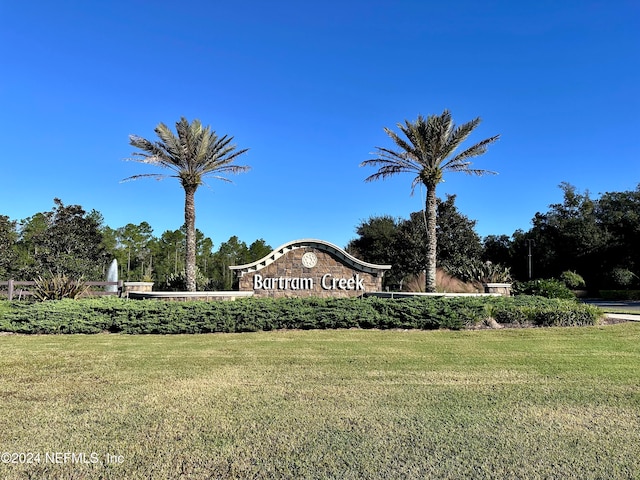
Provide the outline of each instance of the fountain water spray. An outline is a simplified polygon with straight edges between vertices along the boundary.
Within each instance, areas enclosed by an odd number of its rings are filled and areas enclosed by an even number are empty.
[[[117,259],[114,259],[110,265],[107,273],[106,282],[118,282],[118,264]],[[117,292],[119,286],[115,285],[106,285],[106,291],[111,292]]]

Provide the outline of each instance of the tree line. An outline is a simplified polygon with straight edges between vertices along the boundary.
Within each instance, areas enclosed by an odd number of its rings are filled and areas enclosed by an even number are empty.
[[[580,192],[570,183],[562,183],[563,202],[549,205],[547,211],[535,213],[530,230],[517,230],[511,235],[490,235],[482,239],[475,232],[475,222],[460,213],[455,205],[455,195],[448,195],[446,200],[437,199],[437,264],[453,274],[461,273],[469,266],[490,262],[496,271],[496,264],[509,269],[512,279],[523,281],[541,278],[560,278],[563,272],[574,272],[582,276],[589,290],[636,288],[640,286],[640,184],[635,190],[605,193],[594,199],[588,191]],[[414,212],[406,219],[383,216],[375,216],[361,222],[356,229],[357,237],[348,244],[347,250],[366,261],[394,265],[385,280],[385,286],[396,289],[413,276],[419,275],[424,269],[428,236],[423,212]]]
[[[549,205],[547,211],[535,213],[530,230],[517,230],[511,235],[490,235],[482,239],[475,230],[476,222],[460,212],[455,203],[455,194],[437,200],[437,263],[454,274],[473,264],[489,262],[509,268],[514,281],[535,278],[559,278],[564,271],[573,271],[582,276],[590,289],[639,287],[640,280],[640,184],[635,190],[605,193],[595,199],[588,191],[580,192],[572,184],[564,183],[560,185],[563,196],[562,202]],[[94,280],[104,278],[112,259],[118,259],[120,279],[134,281],[154,281],[157,289],[185,289],[185,228],[167,230],[157,237],[147,222],[112,228],[104,224],[103,216],[97,210],[85,211],[80,205],[67,205],[55,198],[53,208],[19,221],[0,214],[0,279],[31,280],[39,275],[62,274]],[[363,220],[355,229],[356,237],[344,248],[356,257],[372,263],[393,265],[384,280],[386,288],[397,289],[424,270],[428,233],[423,211],[411,213],[406,219],[382,215]],[[198,289],[230,290],[236,280],[227,266],[249,263],[264,257],[273,250],[262,238],[247,244],[234,235],[214,249],[213,240],[196,229],[196,268]]]
[[[186,242],[185,228],[164,231],[159,237],[154,235],[152,227],[146,222],[114,228],[105,225],[102,214],[95,210],[87,211],[79,205],[65,205],[61,200],[56,198],[52,209],[18,221],[0,214],[0,279],[31,280],[39,276],[64,274],[74,278],[82,277],[87,280],[103,279],[112,260],[117,259],[119,267],[119,278],[126,281],[153,281],[156,289],[169,290],[184,290],[186,286],[185,260]],[[196,229],[196,277],[198,289],[233,290],[235,278],[227,266],[245,264],[262,258],[273,250],[263,239],[257,239],[249,245],[234,235],[214,250],[213,240]]]

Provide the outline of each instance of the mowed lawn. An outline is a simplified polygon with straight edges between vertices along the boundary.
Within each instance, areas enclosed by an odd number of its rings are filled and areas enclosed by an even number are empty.
[[[517,329],[466,331],[280,331],[255,333],[165,336],[89,335],[53,336],[0,335],[0,478],[114,479],[231,478],[404,478],[623,479],[640,478],[640,322],[596,327]]]

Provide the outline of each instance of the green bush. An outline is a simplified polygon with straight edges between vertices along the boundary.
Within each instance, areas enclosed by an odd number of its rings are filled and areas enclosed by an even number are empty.
[[[177,273],[170,273],[168,274],[165,287],[169,291],[186,291],[186,271],[183,270]],[[198,267],[196,267],[196,286],[197,290],[204,291],[210,288],[211,281],[202,273]]]
[[[449,274],[466,282],[495,283],[504,283],[512,281],[512,277],[510,267],[506,267],[498,263],[484,262],[477,260],[472,260],[463,265],[455,267],[449,267],[445,268]]]
[[[525,282],[517,282],[513,284],[512,291],[514,295],[522,295],[539,296],[547,298],[564,299],[568,300],[572,299],[575,300],[575,296],[563,282],[555,279],[539,279]]]
[[[0,322],[6,313],[8,313],[11,309],[11,302],[10,302],[6,300],[0,300]]]
[[[614,268],[608,275],[609,280],[615,287],[628,288],[638,280],[638,276],[630,270],[623,268]]]
[[[560,299],[552,299],[541,297],[520,295],[516,297],[508,298],[496,298],[490,308],[491,316],[499,323],[514,326],[576,326],[595,325],[603,312],[595,306],[579,303],[574,300]]]
[[[582,276],[577,273],[573,271],[566,271],[561,274],[560,279],[569,289],[581,289],[586,287],[586,283]]]
[[[325,299],[319,298],[261,299],[243,299],[230,302],[184,302],[138,301],[113,298],[95,298],[72,301],[67,299],[40,303],[6,302],[0,304],[0,331],[33,334],[83,333],[115,332],[130,334],[167,334],[265,331],[279,329],[334,329],[338,328],[419,329],[460,329],[477,324],[492,317],[499,322],[512,325],[566,326],[596,324],[600,309],[572,301],[523,296],[513,297],[416,297],[400,299],[362,298]]]

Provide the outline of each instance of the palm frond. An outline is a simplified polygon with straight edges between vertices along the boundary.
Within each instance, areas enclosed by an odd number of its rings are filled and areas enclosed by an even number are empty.
[[[153,178],[157,180],[162,180],[168,177],[174,177],[174,176],[159,174],[138,174],[126,178],[120,181],[120,183],[124,183],[130,181],[136,180],[142,178]]]
[[[449,137],[450,137],[454,127],[450,112],[445,109],[441,115],[430,115],[424,125],[420,130],[420,134],[423,138],[422,142],[425,146],[425,161],[429,164],[432,169],[437,169],[447,154],[446,144]]]
[[[181,159],[183,169],[190,171],[194,174],[199,170],[198,167],[200,163],[197,153],[198,149],[198,145],[202,140],[203,137],[208,135],[207,129],[202,126],[201,122],[197,119],[190,123],[183,116],[180,121],[176,123],[176,130],[178,134],[179,143],[181,148]]]
[[[500,135],[496,135],[480,142],[467,149],[454,157],[454,160],[461,159],[473,158],[484,154],[487,150],[489,145],[497,141],[500,137]]]
[[[450,124],[448,133],[444,140],[441,153],[441,158],[445,159],[452,155],[458,148],[469,136],[472,132],[479,124],[481,121],[480,117],[477,118],[460,126],[454,126],[452,122]]]
[[[469,168],[470,162],[466,165],[458,167],[448,168],[447,170],[455,172],[459,172],[474,176],[495,175],[499,173],[494,171],[482,169],[475,169]]]
[[[377,157],[363,161],[359,166],[372,165],[374,166],[378,165],[397,164],[409,169],[419,171],[423,166],[418,162],[413,153],[402,151],[398,152],[382,147],[376,147],[378,151],[371,154],[377,155]]]
[[[365,182],[370,182],[375,181],[380,179],[384,179],[391,176],[402,173],[409,173],[410,171],[397,166],[393,166],[389,166],[380,168],[377,172],[365,178]]]
[[[230,179],[222,176],[214,175],[212,175],[211,178],[212,178],[223,181],[228,183],[232,183],[234,182]]]
[[[236,174],[243,173],[250,170],[250,167],[246,166],[234,165],[221,165],[223,166],[218,166],[210,172],[225,173]],[[207,173],[210,171],[208,170],[203,173]]]
[[[407,142],[394,132],[391,130],[385,127],[384,130],[387,134],[401,150],[402,152],[411,154],[415,156],[415,145],[412,141],[411,132],[405,132],[402,125],[398,123],[398,126],[405,135],[409,139],[409,143]]]
[[[176,170],[178,166],[172,156],[168,153],[165,145],[159,142],[151,142],[148,140],[135,135],[130,135],[130,144],[135,147],[141,150],[140,152],[134,152],[131,157],[127,160],[159,166]]]
[[[163,154],[159,155],[167,160],[171,159],[171,163],[178,164],[181,157],[181,153],[178,139],[167,125],[160,122],[154,130],[160,140],[159,142],[155,142],[156,148]]]
[[[365,179],[365,182],[371,182],[382,178],[383,179],[401,173],[419,173],[420,169],[410,162],[406,162],[392,159],[382,158],[372,159],[362,162],[362,165],[379,165],[380,167],[377,172],[371,175]]]

